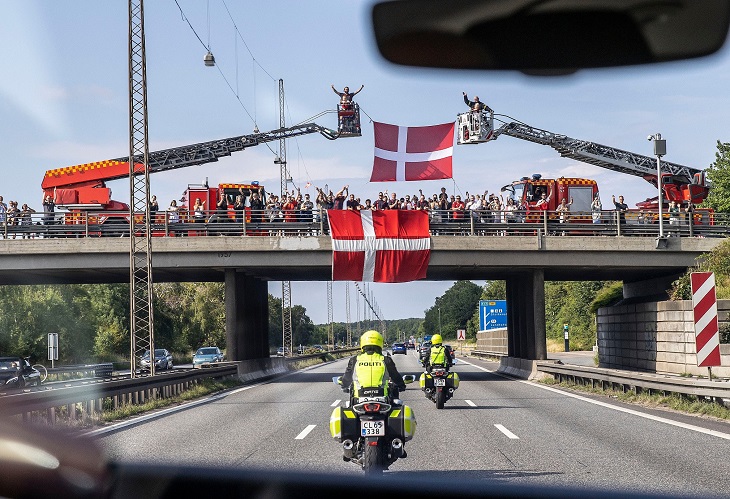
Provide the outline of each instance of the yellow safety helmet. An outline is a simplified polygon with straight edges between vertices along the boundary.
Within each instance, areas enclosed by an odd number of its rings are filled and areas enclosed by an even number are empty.
[[[360,339],[360,346],[362,350],[367,346],[377,346],[382,350],[384,342],[383,337],[378,331],[373,330],[369,330],[362,335]]]
[[[431,339],[432,346],[433,345],[439,345],[443,343],[443,340],[441,335],[439,334],[434,334]]]

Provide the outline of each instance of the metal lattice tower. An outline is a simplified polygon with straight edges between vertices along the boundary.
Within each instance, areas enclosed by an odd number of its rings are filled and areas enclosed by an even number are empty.
[[[290,283],[287,281],[282,281],[282,338],[285,355],[288,351],[289,355],[293,352],[292,345],[292,326],[291,303],[291,292]]]
[[[355,306],[356,312],[356,337],[360,337],[362,333],[361,324],[360,307],[359,303],[360,299],[360,295],[361,294],[357,293],[355,294],[356,308]]]
[[[293,341],[292,334],[291,303],[291,281],[282,281],[282,333],[283,345],[285,352],[292,352],[292,345]],[[288,178],[286,162],[286,140],[283,136],[279,141],[279,157],[277,161],[280,165],[281,185],[281,202],[284,203],[284,198],[287,192],[288,182]],[[283,79],[279,79],[279,86],[280,129],[285,129],[285,108]]]
[[[349,348],[352,344],[352,331],[350,319],[350,289],[349,282],[346,282],[346,292],[345,297],[346,305],[345,303],[346,313],[346,323],[347,347]]]
[[[143,0],[129,0],[129,158],[130,176],[130,293],[131,377],[136,377],[137,360],[145,350],[151,351],[150,374],[155,375],[154,360],[153,291],[151,255],[151,236],[149,214],[149,162],[146,65]],[[144,213],[143,220],[135,220],[136,213]]]
[[[327,281],[327,296],[328,318],[328,343],[333,349],[334,345],[334,335],[333,312],[333,306],[332,285],[332,281]]]

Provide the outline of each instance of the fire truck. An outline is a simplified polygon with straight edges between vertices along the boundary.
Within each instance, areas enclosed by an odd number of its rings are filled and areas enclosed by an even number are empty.
[[[111,189],[106,186],[106,182],[130,177],[129,157],[54,169],[46,171],[42,183],[44,198],[51,195],[57,207],[67,210],[63,222],[67,224],[87,223],[103,225],[129,223],[129,204],[113,200]],[[275,130],[193,144],[149,153],[148,158],[150,174],[214,162],[233,153],[261,144],[313,133],[319,133],[330,141],[340,137],[339,133],[313,123],[309,123]],[[211,188],[207,184],[199,186],[189,186],[182,197],[191,205],[198,198],[205,202],[205,210],[211,210],[216,204],[221,189],[231,201],[242,190],[248,196],[255,190],[260,191],[257,183],[243,184],[222,184]],[[135,157],[135,169],[141,173],[144,169],[142,157]],[[182,206],[183,215],[187,206]]]
[[[576,139],[537,128],[518,122],[507,122],[495,129],[494,111],[461,113],[458,117],[458,144],[476,144],[496,140],[501,134],[552,147],[563,156],[619,172],[641,177],[657,187],[657,159],[584,140]],[[598,186],[594,180],[575,178],[543,179],[539,174],[531,177],[524,177],[502,188],[516,202],[524,204],[528,209],[533,208],[543,192],[550,196],[548,210],[555,210],[564,197],[568,203],[572,199],[571,212],[590,212],[591,201],[598,191]],[[661,160],[663,204],[674,201],[681,205],[688,203],[699,204],[707,197],[710,187],[702,170]],[[658,196],[636,204],[638,209],[656,211],[658,207]],[[698,209],[694,217],[702,216]]]

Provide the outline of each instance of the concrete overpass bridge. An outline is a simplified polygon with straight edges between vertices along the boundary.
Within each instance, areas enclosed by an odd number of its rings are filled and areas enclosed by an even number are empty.
[[[545,236],[535,235],[485,236],[433,236],[427,280],[505,280],[507,285],[509,344],[509,357],[538,360],[547,358],[545,335],[544,280],[622,280],[626,297],[659,296],[674,279],[724,239],[716,238],[670,237],[665,248],[657,249],[655,238],[622,236]],[[209,237],[160,237],[153,240],[153,277],[155,282],[225,282],[227,343],[229,359],[242,360],[268,356],[268,281],[329,281],[331,276],[331,241],[329,236],[213,236]],[[123,283],[129,281],[129,239],[101,238],[0,240],[0,285],[94,283]]]

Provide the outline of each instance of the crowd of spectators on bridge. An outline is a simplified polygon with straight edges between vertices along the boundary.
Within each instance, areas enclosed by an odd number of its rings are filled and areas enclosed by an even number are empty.
[[[226,195],[221,191],[215,206],[210,209],[198,198],[191,207],[179,206],[174,199],[165,210],[160,210],[156,196],[151,197],[149,210],[153,221],[158,224],[165,221],[172,225],[182,222],[242,222],[245,216],[251,223],[296,222],[310,223],[321,221],[326,215],[326,210],[416,210],[428,212],[431,223],[453,222],[498,223],[515,223],[538,220],[531,219],[529,215],[547,211],[551,197],[543,192],[528,206],[509,197],[486,191],[480,194],[448,194],[445,186],[437,192],[426,196],[420,188],[417,194],[398,195],[387,190],[380,191],[374,199],[364,199],[349,191],[349,184],[335,192],[313,186],[313,192],[302,193],[298,188],[282,196],[265,193],[263,187],[256,191],[245,192],[241,189],[238,195]],[[54,218],[54,204],[51,196],[46,196],[43,203],[43,212],[35,217],[36,211],[24,203],[19,209],[17,201],[10,201],[6,204],[0,195],[0,227],[6,227],[0,234],[15,238],[14,226],[51,223]],[[621,196],[611,199],[616,216],[605,214],[600,196],[596,195],[590,207],[590,213],[578,215],[569,211],[574,199],[562,199],[555,210],[553,220],[564,223],[577,216],[587,217],[589,222],[598,224],[619,219],[619,223],[625,224],[628,207]],[[680,217],[691,212],[692,206],[685,209],[672,202],[667,211],[672,225],[679,223]],[[648,214],[640,210],[635,217],[636,224],[649,223]],[[18,231],[21,238],[32,238],[34,233],[27,231]]]

